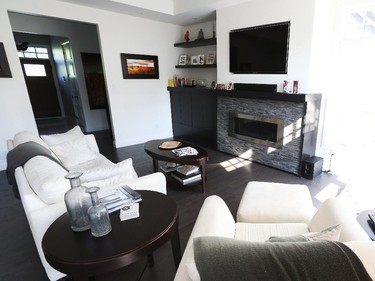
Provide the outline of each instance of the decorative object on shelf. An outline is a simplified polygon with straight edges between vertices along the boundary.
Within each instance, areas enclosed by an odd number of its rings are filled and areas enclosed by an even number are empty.
[[[210,88],[213,89],[217,88],[216,87],[216,82],[214,81],[212,81],[211,86]]]
[[[291,93],[292,91],[292,82],[287,80],[284,80],[283,83],[283,93]]]
[[[215,30],[215,24],[213,24],[213,37],[211,38],[215,38],[216,37]]]
[[[181,55],[179,56],[179,60],[178,64],[181,65],[186,65],[187,63],[187,55]]]
[[[197,87],[201,88],[205,88],[207,86],[207,82],[206,79],[198,79],[197,82]]]
[[[4,46],[2,42],[0,42],[0,77],[7,78],[11,78],[12,76],[11,72],[6,55]]]
[[[204,38],[203,28],[202,30],[201,28],[198,34],[198,36],[196,40],[203,40]]]
[[[121,60],[123,76],[124,79],[159,79],[158,56],[133,54],[121,53]]]
[[[206,64],[214,64],[215,62],[215,54],[217,54],[213,51],[209,52],[208,53]]]
[[[70,220],[72,230],[77,232],[84,231],[90,228],[90,222],[88,216],[88,209],[92,206],[92,202],[90,196],[86,191],[87,188],[81,185],[80,176],[83,174],[80,172],[71,172],[64,177],[70,181],[71,189],[66,192],[64,196],[64,199]]]
[[[216,85],[215,89],[218,90],[225,90],[226,89],[226,85],[224,84],[216,84]]]
[[[184,37],[186,42],[189,42],[190,41],[189,30],[187,30]]]
[[[299,82],[297,81],[293,81],[293,92],[294,94],[298,94],[298,92]]]
[[[197,86],[197,81],[194,79],[191,80],[191,85],[193,86]]]
[[[198,55],[198,63],[201,65],[205,64],[204,63],[204,56],[205,55],[202,54]]]
[[[195,56],[191,56],[191,64],[194,65],[198,65],[199,63],[199,59],[197,55],[193,55]]]
[[[106,206],[100,203],[97,192],[99,191],[100,187],[92,187],[87,189],[87,193],[91,195],[92,205],[88,210],[88,216],[90,221],[91,227],[91,232],[94,237],[100,237],[104,236],[110,232],[111,232],[112,228],[108,212]]]
[[[232,82],[228,82],[230,83],[226,84],[226,90],[232,90],[233,88],[233,83]]]

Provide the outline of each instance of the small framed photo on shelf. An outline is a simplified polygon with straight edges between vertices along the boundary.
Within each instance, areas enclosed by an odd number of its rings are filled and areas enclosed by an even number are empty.
[[[213,51],[209,52],[208,53],[206,64],[214,64],[215,62],[215,57],[216,53]]]
[[[191,57],[191,63],[192,65],[196,65],[199,64],[198,56],[196,55],[192,56]]]
[[[226,90],[226,85],[224,84],[216,84],[216,85],[215,89],[218,90]]]
[[[202,65],[205,63],[204,59],[204,55],[203,54],[199,54],[201,55],[198,55],[198,62],[201,66]]]
[[[186,65],[187,63],[187,55],[180,55],[179,58],[178,65]]]

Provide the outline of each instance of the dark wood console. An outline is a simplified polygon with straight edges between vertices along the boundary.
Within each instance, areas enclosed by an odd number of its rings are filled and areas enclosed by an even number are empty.
[[[205,146],[239,156],[244,157],[248,151],[252,152],[248,158],[253,161],[295,174],[301,175],[302,161],[311,156],[315,156],[321,101],[321,94],[294,94],[259,92],[242,90],[234,90],[230,91],[185,87],[180,88],[169,88],[171,104],[173,132],[174,137],[187,140]],[[259,115],[276,117],[285,121],[285,135],[284,146],[279,149],[271,149],[263,145],[248,143],[228,136],[226,129],[228,125],[227,112],[237,110],[243,113],[252,114],[256,111]]]

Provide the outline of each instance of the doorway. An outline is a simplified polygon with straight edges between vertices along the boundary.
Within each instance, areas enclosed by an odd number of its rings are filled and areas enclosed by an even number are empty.
[[[56,86],[54,81],[51,63],[48,59],[20,58],[21,64],[33,111],[35,119],[61,117],[61,110],[57,94]]]
[[[27,41],[31,47],[39,47],[43,46],[48,49],[49,61],[51,65],[53,80],[56,90],[56,94],[53,101],[47,102],[50,97],[41,96],[41,91],[37,93],[30,94],[30,100],[37,100],[35,96],[39,97],[37,102],[31,101],[33,109],[38,107],[42,107],[43,103],[47,103],[48,107],[44,109],[45,113],[34,112],[37,127],[40,132],[42,124],[45,128],[50,123],[52,127],[59,123],[63,123],[66,119],[70,125],[59,127],[66,128],[74,127],[77,123],[85,133],[90,133],[98,131],[109,131],[113,140],[110,117],[106,108],[94,108],[90,107],[81,53],[94,53],[101,56],[100,44],[97,25],[93,24],[73,21],[62,19],[9,12],[8,13],[17,46]],[[28,90],[36,88],[36,92],[41,88],[40,78],[33,77],[34,86],[27,85]],[[50,90],[43,90],[47,96],[51,94]],[[25,76],[25,82],[29,85],[29,78]],[[20,63],[24,65],[25,61]],[[49,66],[43,66],[47,69]],[[107,93],[104,98],[107,99]]]

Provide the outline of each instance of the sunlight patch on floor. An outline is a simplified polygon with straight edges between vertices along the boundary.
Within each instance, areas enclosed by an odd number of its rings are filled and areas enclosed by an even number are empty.
[[[237,157],[221,162],[220,165],[228,172],[230,172],[243,167],[250,164],[251,162],[248,160]]]
[[[319,192],[313,197],[322,203],[327,199],[330,198],[335,197],[338,195],[340,188],[341,187],[333,183],[330,183]]]

